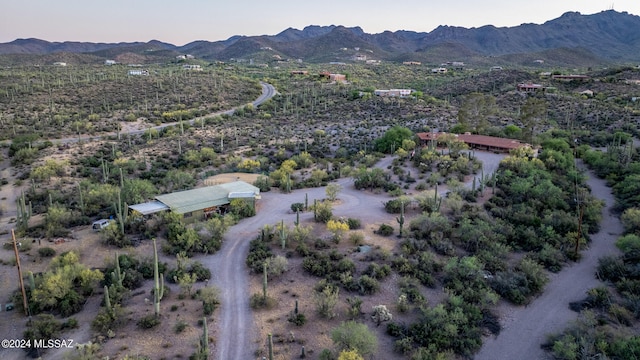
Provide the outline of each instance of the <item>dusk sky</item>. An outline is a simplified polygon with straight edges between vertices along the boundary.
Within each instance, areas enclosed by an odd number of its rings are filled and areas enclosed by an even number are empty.
[[[640,0],[634,0],[467,0],[443,1],[409,0],[396,1],[384,0],[324,0],[320,1],[266,0],[112,0],[107,1],[85,0],[0,0],[2,4],[0,15],[0,43],[10,42],[18,38],[36,38],[49,41],[126,42],[158,40],[180,46],[196,40],[222,41],[234,35],[274,35],[289,27],[301,29],[309,25],[343,25],[348,27],[359,26],[367,33],[402,30],[429,32],[440,25],[479,27],[484,25],[515,26],[525,23],[540,24],[556,18],[568,11],[592,14],[611,9],[640,16]]]

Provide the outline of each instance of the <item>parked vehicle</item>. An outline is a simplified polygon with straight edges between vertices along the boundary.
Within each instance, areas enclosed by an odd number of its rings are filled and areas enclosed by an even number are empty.
[[[102,219],[100,220],[95,221],[92,223],[92,227],[93,231],[100,231],[109,225],[114,220],[106,219]]]

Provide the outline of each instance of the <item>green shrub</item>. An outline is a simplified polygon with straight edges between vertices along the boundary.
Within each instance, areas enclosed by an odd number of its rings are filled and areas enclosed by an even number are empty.
[[[53,248],[47,247],[43,247],[38,249],[38,254],[42,257],[50,257],[55,255],[56,253],[56,252]]]
[[[306,316],[302,313],[300,313],[300,312],[296,314],[292,312],[289,316],[287,321],[297,326],[301,326],[305,324],[306,322]]]
[[[349,234],[349,243],[350,241],[353,245],[358,246],[363,244],[365,238],[363,233],[359,231],[355,232],[353,232]]]
[[[359,219],[353,218],[349,218],[347,219],[347,223],[348,225],[350,230],[354,230],[362,228],[361,227],[361,222]]]
[[[197,281],[205,281],[211,279],[211,272],[208,268],[204,267],[202,263],[195,261],[196,262],[192,263],[188,272],[191,274],[195,274],[196,276]]]
[[[272,257],[272,252],[265,242],[258,238],[251,241],[249,247],[249,253],[247,256],[246,263],[249,268],[253,271],[257,273],[262,272],[263,264],[267,258]]]
[[[358,283],[359,287],[359,291],[361,295],[370,295],[374,294],[378,291],[380,286],[378,281],[374,278],[367,275],[363,275],[359,278]]]
[[[143,317],[137,321],[137,326],[143,329],[150,329],[155,327],[160,324],[160,318],[154,314],[150,314]]]
[[[367,325],[350,321],[342,323],[331,331],[331,337],[338,350],[357,350],[358,353],[364,356],[368,356],[376,353],[378,345],[377,338],[374,333],[370,331]]]
[[[62,328],[65,329],[71,329],[78,328],[78,323],[77,319],[72,317],[72,318],[67,319],[62,325]]]
[[[389,236],[393,234],[394,230],[395,229],[391,226],[387,224],[381,224],[376,232],[378,234],[384,236]]]
[[[277,300],[268,296],[265,298],[262,293],[256,293],[251,296],[250,301],[250,307],[253,309],[273,309],[277,304]]]
[[[178,333],[182,333],[185,330],[188,325],[185,321],[180,320],[175,324],[174,329],[175,333],[180,334]]]
[[[292,203],[291,205],[291,209],[294,213],[300,211],[298,212],[303,212],[304,210],[304,204],[302,203],[296,202],[298,203]]]
[[[204,315],[211,315],[215,310],[220,303],[220,291],[215,287],[208,286],[198,290],[196,293],[197,298],[199,298],[202,302]]]

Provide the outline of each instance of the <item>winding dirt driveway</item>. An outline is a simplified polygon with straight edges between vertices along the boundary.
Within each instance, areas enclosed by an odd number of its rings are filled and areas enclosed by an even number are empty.
[[[253,217],[244,219],[230,229],[225,236],[222,249],[213,256],[203,257],[200,261],[211,270],[214,284],[221,290],[221,309],[216,329],[217,337],[215,359],[235,360],[256,358],[253,352],[261,339],[256,339],[257,332],[249,304],[249,272],[245,264],[250,240],[258,236],[261,228],[266,224],[274,224],[283,220],[291,227],[295,220],[295,215],[290,210],[290,205],[295,202],[304,202],[306,192],[311,205],[315,199],[325,199],[325,187],[320,188],[300,189],[288,194],[273,192],[262,193],[262,198],[259,202],[257,214]],[[384,203],[391,198],[386,194],[375,194],[354,189],[352,178],[344,178],[337,181],[342,188],[338,196],[340,203],[334,206],[333,213],[337,216],[352,217],[362,219],[370,224],[388,221],[395,217],[384,210]],[[490,153],[475,153],[482,162],[485,174],[490,174],[497,169],[498,164],[504,156]],[[380,168],[385,169],[392,163],[393,157],[385,157],[375,165]],[[311,220],[313,216],[312,212],[300,213],[300,221]],[[471,183],[472,179],[467,182],[468,187]]]
[[[595,278],[595,274],[599,258],[606,255],[616,255],[620,253],[615,246],[615,240],[624,231],[619,219],[611,214],[610,211],[615,202],[611,189],[607,187],[605,181],[597,178],[593,172],[588,172],[589,178],[587,182],[591,189],[593,194],[605,202],[600,231],[591,237],[592,241],[588,250],[583,251],[581,261],[566,267],[560,273],[551,275],[549,282],[541,295],[526,307],[520,307],[504,304],[504,313],[501,314],[503,329],[499,336],[485,339],[480,352],[476,355],[475,360],[510,360],[517,359],[530,360],[548,359],[549,357],[540,347],[545,340],[547,334],[561,332],[570,320],[576,319],[578,314],[570,310],[568,306],[570,302],[577,301],[585,298],[588,289],[602,285],[600,281]]]
[[[213,256],[205,257],[199,260],[211,270],[214,284],[221,290],[221,309],[217,326],[216,359],[234,360],[239,359],[251,359],[255,357],[254,353],[257,333],[249,303],[249,272],[245,264],[250,240],[258,236],[262,227],[267,224],[274,224],[283,220],[291,227],[295,220],[295,214],[291,212],[290,205],[295,202],[304,203],[305,192],[311,205],[315,199],[325,199],[325,187],[319,188],[303,189],[287,194],[272,192],[261,193],[262,198],[259,202],[257,214],[253,217],[244,219],[225,234],[223,248]],[[333,213],[338,216],[365,218],[369,222],[378,222],[390,218],[384,210],[383,203],[389,200],[388,194],[375,195],[357,190],[353,187],[353,179],[340,179],[337,183],[341,185],[342,189],[338,196],[341,204],[334,206]],[[300,213],[300,221],[311,220],[313,216],[312,212]]]

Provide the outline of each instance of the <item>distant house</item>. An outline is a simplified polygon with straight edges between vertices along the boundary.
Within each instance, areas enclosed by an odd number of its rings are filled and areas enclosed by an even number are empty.
[[[374,93],[375,95],[383,97],[406,97],[410,95],[413,91],[414,90],[408,89],[391,89],[387,90],[375,90]]]
[[[517,87],[518,91],[525,92],[533,92],[544,91],[545,87],[544,86],[540,84],[528,83],[521,83],[517,85]]]
[[[107,66],[115,65],[116,63],[116,61],[114,60],[105,60],[104,65],[109,65]]]
[[[373,59],[368,59],[370,60],[366,60],[365,63],[368,64],[373,65],[377,65],[381,63],[381,60]]]
[[[292,72],[291,70],[291,75],[308,75],[308,71],[304,70],[293,70]]]
[[[585,81],[590,79],[590,77],[586,75],[552,75],[552,79],[562,81]]]
[[[446,73],[448,72],[447,68],[441,67],[437,68],[435,68],[431,69],[431,73],[436,73],[441,74]]]
[[[55,66],[66,67],[67,65],[67,63],[65,62],[54,62],[53,65]]]
[[[470,148],[474,149],[498,152],[505,152],[522,147],[531,147],[530,144],[520,142],[519,140],[480,135],[467,133],[463,134],[453,134],[457,139],[466,143]],[[417,135],[420,140],[422,146],[427,145],[429,141],[436,140],[443,135],[448,134],[443,132],[430,132],[428,133],[418,133]]]
[[[403,62],[403,65],[421,65],[421,62],[415,61],[407,61]]]
[[[501,66],[492,66],[490,69],[490,71],[499,71],[503,70],[503,67]]]
[[[335,82],[346,83],[346,76],[347,75],[334,73],[323,72],[319,74],[322,77],[328,78],[331,82]]]
[[[148,70],[138,69],[131,69],[129,70],[128,71],[128,75],[135,76],[147,76],[149,75],[149,71]]]
[[[215,214],[225,213],[228,209],[229,205],[233,199],[244,199],[251,202],[255,205],[255,201],[260,198],[260,189],[252,185],[242,181],[236,181],[234,182],[182,191],[156,196],[154,201],[129,206],[130,209],[143,215],[148,215],[159,212],[166,211],[171,211],[184,216],[184,218],[203,219]]]
[[[346,75],[342,74],[335,74],[331,73],[329,77],[330,81],[335,82],[345,83],[346,81]]]
[[[202,70],[201,65],[193,64],[185,64],[181,67],[185,70],[200,71]]]
[[[592,90],[586,89],[588,90],[585,90],[579,93],[581,95],[587,96],[588,97],[592,97],[594,96],[594,92]]]

